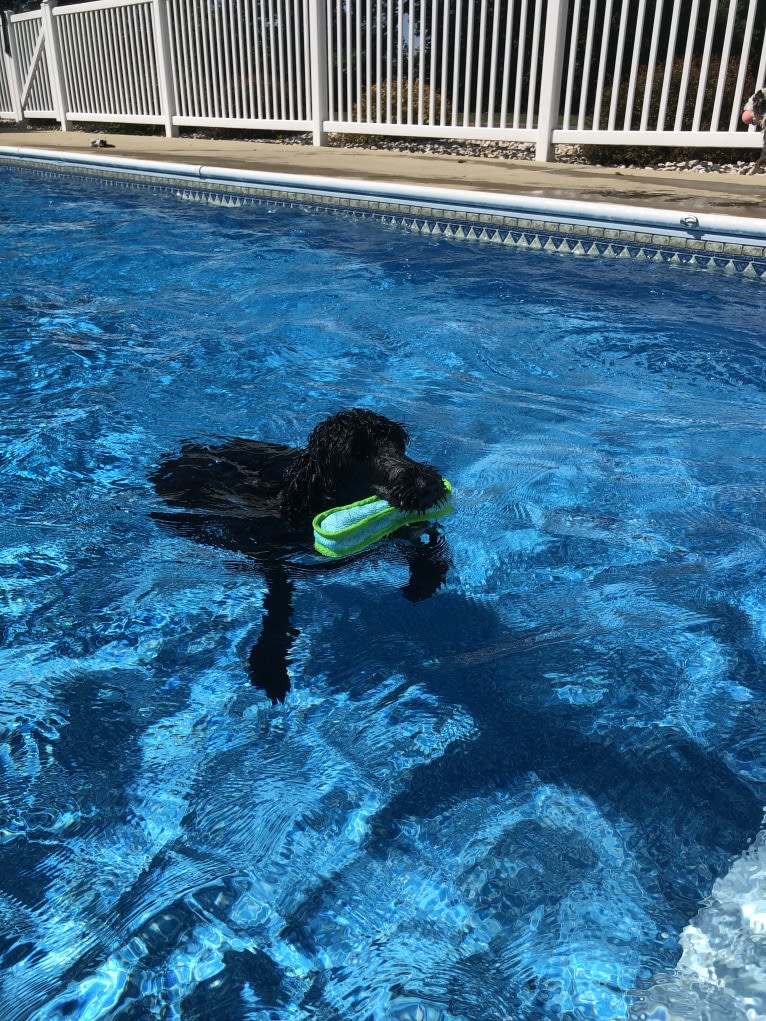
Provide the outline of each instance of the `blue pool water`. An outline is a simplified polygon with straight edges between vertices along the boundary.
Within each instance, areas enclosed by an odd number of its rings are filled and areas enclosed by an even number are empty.
[[[226,1021],[526,1021],[765,1017],[766,853],[760,832],[766,795],[766,288],[734,277],[413,238],[383,225],[273,207],[227,209],[187,204],[174,197],[30,175],[0,169],[0,362],[1,638],[0,1017],[15,1021],[191,1019]],[[328,574],[306,571],[296,581],[297,648],[288,700],[276,707],[246,681],[246,658],[261,629],[263,580],[248,558],[166,533],[149,516],[158,506],[147,473],[185,439],[248,435],[297,445],[326,414],[351,405],[370,407],[409,426],[414,456],[434,462],[454,486],[456,510],[441,526],[453,565],[443,589],[417,605],[400,596],[407,572],[396,543]]]

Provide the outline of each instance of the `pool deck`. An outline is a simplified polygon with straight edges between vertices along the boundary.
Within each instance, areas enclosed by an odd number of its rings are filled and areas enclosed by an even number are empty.
[[[243,141],[153,137],[118,133],[19,129],[15,124],[0,124],[0,146],[30,148],[161,161],[290,174],[379,181],[483,191],[502,194],[645,207],[694,213],[712,213],[761,220],[766,219],[766,173],[751,176],[687,171],[626,170],[578,165],[499,160],[487,158],[317,147],[251,140]],[[102,149],[90,147],[92,138],[104,138],[110,146]],[[750,158],[749,149],[738,158]]]

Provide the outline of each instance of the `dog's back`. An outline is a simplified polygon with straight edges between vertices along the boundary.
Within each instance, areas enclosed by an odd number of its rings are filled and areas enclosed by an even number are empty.
[[[157,493],[168,504],[189,509],[226,514],[259,516],[265,513],[279,514],[279,499],[285,472],[296,456],[296,450],[287,446],[237,438],[215,446],[189,443],[183,445],[178,456],[163,460],[149,477]]]

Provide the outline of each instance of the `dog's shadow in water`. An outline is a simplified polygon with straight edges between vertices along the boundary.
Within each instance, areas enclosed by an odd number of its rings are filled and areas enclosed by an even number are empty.
[[[580,881],[590,872],[588,834],[576,835],[575,820],[592,821],[596,809],[625,840],[625,854],[635,854],[636,871],[647,878],[651,892],[637,892],[637,904],[656,914],[657,929],[681,929],[710,891],[713,878],[724,873],[760,828],[763,803],[756,786],[730,767],[718,750],[673,727],[624,724],[605,693],[604,705],[561,701],[552,694],[550,677],[575,673],[589,649],[589,628],[579,634],[564,619],[552,619],[519,629],[505,622],[492,603],[465,595],[458,584],[403,615],[392,592],[359,591],[354,614],[335,619],[335,648],[324,643],[312,653],[312,668],[324,676],[327,691],[350,692],[352,698],[368,699],[372,688],[398,677],[401,694],[410,689],[428,692],[439,718],[449,718],[449,704],[467,712],[474,726],[471,735],[450,742],[442,753],[410,767],[406,782],[370,821],[370,848],[382,855],[411,819],[437,819],[465,801],[494,797],[499,790],[522,802],[534,792],[558,792],[550,804],[571,805],[571,817],[561,814],[558,838],[554,810],[547,816],[541,808],[540,839],[555,841],[566,831],[586,853],[581,863],[576,851],[561,865]],[[359,658],[345,652],[354,642],[365,647],[364,671],[359,669]],[[523,819],[517,825],[521,841],[535,824]],[[348,597],[338,589],[333,601],[340,604]],[[363,640],[358,637],[359,619],[365,622]]]
[[[201,544],[242,555],[245,559],[226,563],[231,570],[257,572],[266,584],[260,635],[247,658],[247,672],[253,685],[262,689],[273,703],[284,702],[291,686],[289,668],[293,660],[292,651],[300,630],[295,623],[294,605],[295,583],[298,578],[311,579],[320,585],[337,572],[350,569],[353,564],[371,555],[369,551],[338,559],[308,558],[304,548],[296,547],[289,551],[282,543],[278,548],[263,548],[253,539],[252,522],[247,518],[154,511],[150,515],[163,529]],[[408,580],[400,589],[402,596],[412,604],[428,599],[444,584],[450,565],[449,553],[441,525],[432,524],[404,528],[384,542],[396,547],[395,558],[407,562]]]

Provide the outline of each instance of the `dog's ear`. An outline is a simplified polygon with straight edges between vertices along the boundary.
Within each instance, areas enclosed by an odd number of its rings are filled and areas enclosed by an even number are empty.
[[[361,426],[354,409],[338,413],[318,423],[308,437],[306,451],[313,461],[318,471],[323,474],[336,474],[343,471],[345,466],[356,460],[363,459],[367,444],[366,430]]]
[[[315,463],[327,463],[331,459],[338,462],[345,461],[353,455],[353,446],[354,430],[347,419],[348,413],[342,412],[326,419],[316,425],[307,440],[306,453]]]
[[[279,499],[281,508],[286,517],[297,524],[308,525],[315,514],[324,508],[327,488],[326,481],[327,477],[320,460],[314,457],[308,448],[299,452],[295,460],[285,474],[283,487]]]

